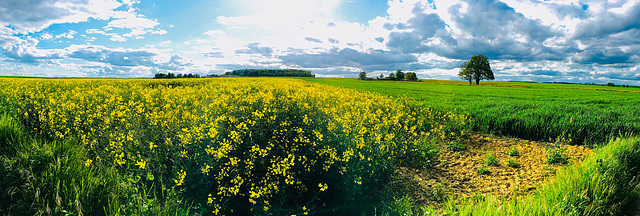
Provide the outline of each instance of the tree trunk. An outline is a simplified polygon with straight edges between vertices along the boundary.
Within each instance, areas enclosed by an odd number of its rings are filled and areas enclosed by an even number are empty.
[[[476,85],[480,85],[479,84],[480,79],[476,79]]]
[[[473,80],[469,79],[469,84],[472,85],[472,81]]]

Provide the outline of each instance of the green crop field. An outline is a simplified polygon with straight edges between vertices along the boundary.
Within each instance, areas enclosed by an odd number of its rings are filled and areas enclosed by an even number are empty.
[[[355,79],[304,79],[308,81],[378,93],[395,97],[405,97],[419,101],[425,105],[442,110],[455,110],[460,113],[468,113],[474,121],[474,128],[479,131],[490,132],[532,140],[547,140],[551,138],[555,138],[564,132],[572,135],[573,144],[598,144],[607,142],[612,137],[640,132],[640,89],[633,87],[628,88],[603,86],[568,84],[555,84],[500,82],[481,82],[480,86],[470,86],[467,82],[457,81],[388,82],[374,81],[363,81]]]

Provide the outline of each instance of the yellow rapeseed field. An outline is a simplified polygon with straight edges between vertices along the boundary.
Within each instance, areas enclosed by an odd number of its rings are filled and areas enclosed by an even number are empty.
[[[297,214],[312,213],[328,206],[342,206],[361,200],[366,200],[382,189],[394,167],[407,161],[425,140],[447,141],[464,133],[468,120],[467,116],[441,112],[414,104],[406,99],[395,99],[379,95],[307,82],[288,78],[236,78],[159,80],[141,79],[26,79],[2,78],[0,84],[0,105],[11,108],[13,114],[18,116],[26,129],[49,139],[76,139],[86,150],[89,156],[84,166],[111,166],[127,176],[141,176],[140,187],[158,191],[171,188],[181,191],[181,196],[210,213]]]

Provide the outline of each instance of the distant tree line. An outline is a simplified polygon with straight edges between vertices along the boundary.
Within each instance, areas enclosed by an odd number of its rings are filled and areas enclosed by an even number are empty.
[[[616,85],[614,83],[610,82],[606,84],[608,85],[606,86],[610,86],[615,87]],[[622,87],[631,87],[628,85],[624,84],[622,85],[621,86]],[[621,85],[617,85],[619,86]]]
[[[401,81],[405,80],[410,81],[418,81],[417,76],[414,72],[410,72],[406,73],[402,72],[402,70],[396,70],[396,72],[394,73],[390,73],[386,78],[383,73],[382,75],[381,73],[379,77],[376,77],[377,80],[386,80]],[[367,75],[365,71],[361,71],[363,72],[360,72],[359,77],[358,79],[363,80],[373,80],[373,78],[371,78],[367,77]]]
[[[198,74],[194,74],[188,73],[190,74],[186,74],[176,73],[178,74],[170,73],[165,74],[163,73],[158,73],[156,74],[155,74],[154,78],[161,79],[181,78],[200,78],[200,75]]]
[[[225,73],[225,75],[250,76],[248,77],[265,76],[281,76],[304,77],[315,77],[315,74],[312,74],[310,71],[293,69],[244,69],[240,70],[235,70]]]

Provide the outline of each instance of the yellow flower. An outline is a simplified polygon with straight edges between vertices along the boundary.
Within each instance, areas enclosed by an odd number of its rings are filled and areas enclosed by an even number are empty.
[[[178,176],[178,179],[174,180],[174,181],[176,184],[176,186],[181,186],[184,182],[184,180],[187,174],[186,173],[184,170],[181,170],[177,172]]]
[[[141,159],[139,159],[136,163],[137,166],[141,169],[145,169],[146,165],[146,161],[145,161]]]
[[[318,187],[319,187],[321,192],[327,190],[328,188],[328,184],[324,184],[324,185],[321,183],[319,183]]]
[[[208,197],[207,204],[209,204],[213,203],[213,202],[215,198],[212,198],[212,196],[209,192]]]
[[[87,159],[84,165],[88,167],[92,164],[93,160],[91,159]]]

